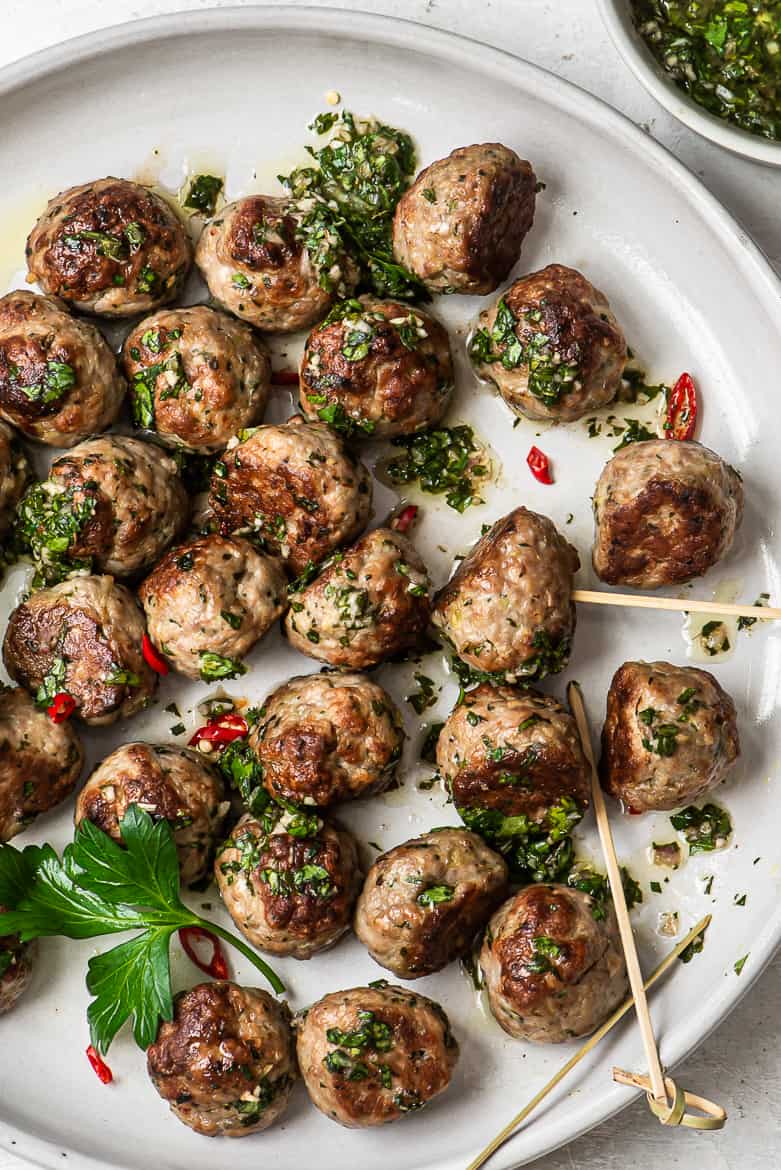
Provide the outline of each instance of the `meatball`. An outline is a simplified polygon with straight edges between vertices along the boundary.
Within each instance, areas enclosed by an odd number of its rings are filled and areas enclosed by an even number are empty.
[[[154,431],[166,445],[208,454],[223,449],[234,434],[261,422],[270,387],[270,362],[265,346],[249,326],[207,306],[162,311],[143,320],[128,336],[123,347],[123,364],[131,389],[135,424]]]
[[[124,398],[125,384],[119,373],[114,355],[97,328],[89,322],[69,315],[60,299],[16,290],[0,299],[0,416],[18,428],[29,438],[56,447],[70,447],[90,435],[104,430],[115,420]]]
[[[300,825],[291,824],[297,835],[287,832],[285,827],[291,814],[286,814],[270,834],[266,824],[245,813],[218,853],[215,863],[215,875],[224,902],[237,927],[253,945],[266,952],[305,959],[332,946],[348,929],[361,882],[356,843],[347,831],[324,824],[307,837],[298,835]]]
[[[15,510],[31,474],[31,470],[26,456],[10,427],[0,420],[0,536],[5,534],[13,521]]]
[[[480,313],[477,329],[470,340],[469,352],[479,374],[495,383],[503,399],[516,414],[537,420],[574,421],[614,400],[628,355],[625,339],[604,295],[576,270],[555,263],[519,279],[489,308]]]
[[[173,1020],[162,1022],[155,1042],[147,1050],[147,1071],[157,1091],[180,1121],[201,1135],[239,1137],[268,1128],[283,1114],[297,1074],[294,1043],[287,1004],[256,988],[244,988],[227,981],[201,983],[175,996]]]
[[[191,266],[193,247],[181,221],[166,201],[152,191],[130,180],[109,177],[68,189],[51,199],[28,237],[26,251],[29,274],[49,294],[59,296],[75,308],[102,316],[121,318],[147,312],[176,298]]]
[[[686,805],[722,781],[740,753],[734,701],[709,672],[693,667],[680,667],[664,662],[628,662],[624,663],[615,673],[608,693],[606,720],[603,728],[600,773],[603,787],[630,812],[671,810]]]
[[[350,669],[365,669],[409,651],[421,643],[428,624],[430,608],[430,584],[426,568],[413,546],[404,536],[389,528],[377,528],[344,552],[335,554],[316,579],[292,595],[291,606],[285,620],[285,628],[291,645],[305,654],[335,667]]]
[[[312,1103],[329,1118],[349,1128],[363,1128],[389,1123],[427,1104],[434,1097],[448,1087],[460,1052],[443,1009],[433,1000],[399,987],[397,986],[361,987],[326,995],[296,1019],[298,1064]]]
[[[212,534],[179,546],[169,551],[140,586],[139,595],[146,614],[149,636],[177,671],[189,677],[211,681],[216,677],[228,677],[225,671],[240,661],[283,613],[287,605],[287,581],[278,560],[259,553],[247,540]]]
[[[209,499],[219,528],[226,535],[235,532],[259,535],[270,553],[280,555],[295,575],[323,561],[334,549],[356,538],[368,523],[372,497],[371,478],[366,468],[325,424],[292,420],[285,425],[260,427],[244,441],[232,447],[215,467]]]
[[[196,752],[169,745],[157,745],[135,742],[118,747],[93,771],[80,793],[76,804],[75,821],[77,828],[83,820],[89,820],[115,840],[121,842],[120,824],[130,805],[137,804],[156,820],[165,819],[171,825],[178,854],[182,881],[186,884],[198,882],[207,875],[228,808],[221,776]]]
[[[593,499],[595,535],[592,557],[595,572],[602,581],[645,589],[683,583],[703,574],[728,552],[743,515],[743,488],[739,474],[711,450],[696,442],[661,439],[630,444],[611,458],[600,475]]]
[[[448,337],[443,325],[422,311],[397,302],[365,297],[339,303],[320,326],[309,333],[300,367],[300,402],[303,413],[311,419],[320,419],[349,435],[361,435],[378,439],[410,434],[440,422],[455,384]]]
[[[323,274],[300,237],[302,216],[287,199],[263,195],[253,195],[227,205],[204,228],[196,249],[196,262],[213,298],[231,312],[261,330],[288,333],[308,328],[327,313],[334,297],[329,288],[334,281],[347,292],[351,291],[357,275],[349,262],[345,261],[344,272]]]
[[[432,974],[469,950],[475,937],[507,892],[507,867],[503,859],[473,833],[460,828],[445,828],[424,834],[379,856],[370,869],[356,907],[354,930],[376,962],[406,981]]]
[[[588,894],[564,886],[535,884],[525,888],[501,906],[489,922],[479,958],[491,1010],[499,1025],[514,1038],[541,1043],[565,1042],[592,1033],[623,1002],[629,987],[613,904],[599,904]]]
[[[120,718],[126,718],[147,706],[157,685],[157,676],[142,657],[144,626],[142,611],[131,593],[108,576],[80,576],[34,593],[11,613],[3,644],[3,660],[10,676],[35,695],[36,704],[48,706],[56,694],[67,693],[75,702],[75,712],[85,723],[96,726],[111,724]]]
[[[536,177],[530,163],[518,157],[513,150],[496,142],[462,147],[424,169],[398,202],[393,223],[393,249],[395,258],[417,276],[435,293],[490,294],[505,280],[520,256],[522,244],[533,223],[536,192]]]
[[[44,711],[37,708],[28,693],[22,688],[1,688],[0,693],[0,842],[6,842],[26,828],[39,815],[55,807],[74,790],[83,769],[84,753],[78,734],[68,722],[55,724]]]
[[[508,682],[538,679],[561,670],[568,661],[576,618],[571,596],[574,574],[580,566],[578,554],[548,519],[521,506],[499,521],[481,538],[434,599],[432,621],[468,665]]]
[[[273,798],[322,807],[338,802],[383,792],[391,783],[403,747],[404,733],[401,717],[389,694],[363,674],[314,674],[295,678],[275,690],[264,702],[259,720],[250,733],[249,743],[261,767],[265,788]]]
[[[37,942],[21,942],[18,935],[0,935],[0,1016],[9,1011],[28,987],[32,976],[33,965],[37,952]],[[0,904],[0,927],[2,924],[2,915],[5,908]]]

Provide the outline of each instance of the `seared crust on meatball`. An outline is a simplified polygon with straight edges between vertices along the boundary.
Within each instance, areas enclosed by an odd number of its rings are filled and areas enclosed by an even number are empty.
[[[233,435],[262,421],[270,386],[270,362],[266,348],[251,327],[224,313],[203,305],[163,311],[144,319],[128,336],[123,347],[123,364],[131,389],[136,424],[155,431],[162,441],[171,446],[204,453],[222,450]]]
[[[557,699],[537,692],[482,684],[468,692],[446,720],[437,743],[437,765],[459,809],[492,808],[507,816],[525,815],[537,824],[544,821],[549,808],[566,796],[575,800],[582,811],[589,806],[590,769],[583,753],[575,720]]]
[[[117,417],[125,392],[125,384],[118,370],[114,355],[98,329],[90,322],[70,316],[59,299],[23,291],[13,291],[0,299],[0,416],[17,427],[30,438],[56,447],[70,447],[89,435],[105,430]]]
[[[623,664],[614,674],[607,699],[607,712],[603,728],[600,773],[603,787],[629,811],[670,810],[689,803],[722,781],[740,753],[739,739],[734,702],[711,673],[691,666],[680,667],[664,662],[629,662]]]
[[[507,892],[507,867],[503,859],[486,845],[480,837],[466,829],[448,828],[426,833],[379,856],[370,869],[357,904],[354,925],[355,933],[377,963],[404,979],[414,979],[434,973],[470,949],[476,935]]]
[[[393,223],[393,248],[396,259],[415,274],[434,292],[488,295],[504,281],[519,258],[523,241],[533,223],[537,180],[530,163],[519,158],[511,149],[496,142],[462,147],[424,169],[398,202]]]
[[[80,793],[76,804],[75,823],[77,827],[86,818],[121,844],[120,824],[131,804],[137,804],[155,819],[166,819],[171,826],[178,854],[182,881],[187,885],[200,881],[209,871],[216,843],[229,807],[221,777],[198,753],[170,745],[158,745],[136,742],[118,747],[93,771]]]
[[[327,1116],[347,1128],[362,1128],[386,1124],[420,1108],[447,1088],[460,1053],[443,1008],[432,1000],[397,986],[363,987],[331,993],[295,1018],[299,1067],[312,1103]]]
[[[402,750],[404,735],[401,717],[391,697],[377,684],[362,674],[316,674],[292,679],[273,692],[264,702],[259,719],[250,732],[249,742],[262,768],[263,783],[272,797],[319,807],[382,792],[390,785]]]
[[[26,456],[10,427],[0,420],[0,537],[6,532],[12,521],[15,510],[31,474],[30,466]]]
[[[470,355],[480,375],[494,382],[503,398],[515,413],[531,418],[564,422],[574,421],[615,399],[627,357],[626,341],[604,295],[578,271],[555,263],[515,281],[492,306],[480,313],[477,329],[470,343]]]
[[[180,1121],[201,1135],[239,1137],[269,1128],[286,1109],[290,1092],[297,1075],[294,1043],[287,1004],[257,988],[243,988],[227,981],[202,983],[175,996],[173,1021],[161,1023],[156,1041],[147,1049],[147,1069],[154,1086]]]
[[[125,317],[147,312],[176,298],[192,263],[192,245],[184,227],[172,208],[158,195],[133,181],[109,177],[65,190],[52,198],[28,237],[26,253],[29,272],[47,293],[57,295],[79,310],[109,317]]]
[[[566,886],[534,884],[523,889],[499,908],[488,925],[479,959],[492,1013],[502,1028],[514,1038],[541,1043],[564,1042],[593,1032],[620,1005],[628,990],[626,969],[612,903],[599,906],[599,917],[595,917],[595,904],[591,896]]]
[[[455,382],[447,333],[440,323],[420,309],[405,304],[364,296],[359,300],[341,301],[308,337],[300,366],[300,406],[307,418],[328,421],[335,429],[358,437],[387,438],[409,434],[438,423],[445,412]]]
[[[55,807],[73,791],[81,774],[84,758],[81,742],[74,728],[67,721],[55,725],[44,711],[36,707],[30,695],[23,688],[5,688],[0,691],[0,842],[5,842],[24,830],[37,816]]]
[[[430,584],[426,568],[414,547],[404,536],[389,528],[378,528],[368,533],[355,545],[332,558],[313,582],[292,595],[290,609],[285,620],[285,630],[292,646],[307,655],[335,667],[361,670],[398,656],[420,644],[428,624]]]
[[[593,567],[600,580],[647,590],[685,582],[703,574],[728,552],[743,515],[743,487],[738,473],[711,450],[696,442],[661,439],[630,444],[613,456],[602,471],[594,493],[595,538],[592,553]]]
[[[498,675],[504,681],[540,679],[565,667],[577,619],[571,597],[573,576],[580,564],[577,552],[548,519],[521,506],[499,521],[480,539],[434,599],[432,622],[453,646],[462,659],[477,670]]]
[[[355,839],[346,831],[323,823],[316,836],[293,836],[284,829],[284,819],[271,831],[251,814],[245,814],[221,848],[215,861],[215,875],[224,902],[237,927],[253,945],[266,952],[305,959],[334,945],[349,928],[354,904],[360,888],[361,880]]]
[[[258,534],[271,554],[280,555],[296,576],[309,566],[321,563],[334,549],[358,537],[368,522],[372,497],[371,478],[366,468],[335,434],[324,423],[305,423],[295,418],[284,425],[259,427],[249,438],[232,447],[215,467],[209,499],[220,530],[226,535],[234,532]]]
[[[82,576],[36,592],[11,613],[3,644],[3,659],[10,676],[47,705],[56,693],[68,693],[76,703],[75,714],[91,726],[107,725],[136,713],[147,705],[157,685],[157,676],[145,662],[142,652],[144,624],[140,607],[131,593],[108,576]]]
[[[21,942],[19,935],[0,935],[0,1016],[9,1011],[28,987],[32,976],[33,964],[37,954],[37,941]],[[2,926],[2,917],[5,907],[0,904],[0,929]]]
[[[247,540],[211,534],[178,546],[167,553],[140,586],[139,595],[146,614],[149,636],[177,671],[191,678],[201,677],[205,655],[214,655],[240,661],[283,613],[287,605],[287,580],[277,559],[259,553]]]

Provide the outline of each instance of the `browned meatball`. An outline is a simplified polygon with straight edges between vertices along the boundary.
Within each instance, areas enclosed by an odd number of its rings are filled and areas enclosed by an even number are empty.
[[[108,576],[82,576],[36,592],[11,613],[3,644],[3,659],[10,676],[35,695],[37,704],[47,707],[57,693],[68,693],[76,703],[75,713],[88,724],[99,726],[130,716],[148,705],[158,680],[141,653],[144,625],[140,607],[131,593]]]
[[[433,831],[399,845],[377,858],[369,871],[356,908],[354,931],[377,963],[404,979],[415,979],[436,972],[467,951],[487,919],[507,892],[507,867],[503,859],[473,833],[456,827]]]
[[[612,401],[619,388],[627,356],[626,341],[604,295],[576,270],[555,263],[515,281],[492,306],[482,311],[468,348],[479,375],[494,382],[505,401],[518,414],[534,419],[572,422]]]
[[[84,754],[80,739],[69,721],[55,724],[44,711],[37,708],[29,694],[22,688],[1,688],[0,693],[0,842],[5,842],[24,830],[37,816],[55,807],[73,791],[83,770]]]
[[[30,466],[26,456],[10,427],[0,420],[0,536],[5,534],[12,522],[16,508],[31,474]]]
[[[218,853],[215,863],[215,875],[224,903],[236,925],[249,941],[263,951],[304,960],[333,945],[348,930],[361,879],[355,841],[347,831],[323,824],[315,834],[303,837],[285,832],[288,814],[269,833],[267,824],[245,813]]]
[[[14,291],[0,299],[0,416],[24,432],[29,438],[58,447],[70,447],[90,435],[104,430],[117,417],[125,392],[125,383],[119,373],[114,355],[98,330],[90,322],[71,316],[60,299],[37,295],[29,291]]]
[[[349,1128],[362,1128],[386,1124],[422,1107],[448,1087],[460,1052],[443,1009],[434,1001],[396,986],[354,988],[328,994],[296,1018],[298,1063],[308,1092],[315,1106],[329,1118]]]
[[[34,960],[37,954],[37,942],[21,942],[19,935],[0,935],[0,1016],[9,1011],[28,987],[32,976]],[[2,915],[5,908],[0,904],[0,928],[2,928]]]
[[[540,679],[563,668],[567,663],[575,627],[575,606],[571,599],[574,574],[579,566],[579,556],[548,518],[520,507],[498,521],[478,542],[434,599],[432,621],[466,663],[505,682]]]
[[[531,164],[498,142],[462,147],[424,169],[398,202],[393,224],[393,248],[396,259],[415,274],[434,292],[488,295],[504,281],[519,258],[523,242],[534,221],[536,178]]]
[[[156,1041],[147,1050],[147,1070],[156,1089],[180,1121],[201,1135],[239,1137],[269,1128],[287,1108],[290,1091],[297,1076],[294,1042],[289,1022],[290,1013],[286,1003],[277,1000],[261,989],[240,987],[228,981],[202,983],[175,996],[173,1021],[161,1023]]]
[[[230,448],[214,469],[209,500],[221,533],[251,533],[261,538],[268,551],[282,557],[293,573],[299,575],[309,566],[321,563],[336,547],[356,538],[368,523],[372,499],[371,478],[365,466],[324,423],[305,423],[295,418],[285,425],[260,427],[245,440]]]
[[[379,528],[372,531],[343,553],[335,554],[314,581],[292,595],[290,608],[285,620],[285,628],[292,646],[306,655],[340,668],[365,669],[412,649],[421,643],[428,623],[430,584],[426,568],[411,542],[390,528]]]
[[[603,728],[600,770],[603,787],[629,811],[669,810],[684,806],[721,782],[739,755],[739,739],[734,702],[710,673],[694,667],[680,667],[664,662],[629,662],[624,663],[615,673],[608,693],[606,720]]]
[[[259,720],[250,732],[249,742],[262,769],[264,786],[272,797],[319,807],[381,792],[391,783],[402,750],[404,734],[401,716],[389,695],[368,677],[358,674],[318,674],[290,679],[264,701]]]
[[[265,346],[249,326],[221,312],[202,305],[189,308],[162,311],[144,319],[126,338],[123,348],[124,369],[130,384],[135,424],[153,431],[169,446],[205,453],[222,450],[234,434],[261,422],[270,386],[270,362]]]
[[[492,1013],[502,1028],[515,1038],[540,1043],[565,1042],[591,1033],[623,1002],[629,987],[613,904],[596,904],[590,895],[564,886],[535,884],[527,887],[503,904],[489,922],[479,957]]]
[[[447,332],[439,322],[419,309],[395,302],[364,297],[337,303],[324,322],[309,334],[300,365],[300,402],[303,413],[311,419],[320,419],[343,433],[360,437],[386,438],[413,433],[439,422],[445,411],[455,384]]]
[[[77,827],[84,820],[90,820],[116,841],[121,842],[120,824],[131,804],[137,804],[155,819],[165,819],[171,824],[178,853],[182,881],[187,884],[200,881],[209,871],[216,843],[229,807],[221,777],[199,753],[168,745],[154,745],[137,742],[118,747],[93,771],[80,793],[76,804],[75,823]]]
[[[595,535],[592,557],[595,572],[604,582],[648,589],[685,582],[703,574],[728,552],[743,515],[743,487],[738,473],[711,450],[696,442],[663,439],[632,443],[613,456],[600,475],[593,499]]]
[[[108,317],[125,317],[149,311],[172,300],[179,294],[192,262],[192,245],[183,225],[168,203],[149,189],[129,180],[110,177],[68,189],[51,199],[28,237],[26,252],[29,272],[47,293],[57,295],[80,310]]]

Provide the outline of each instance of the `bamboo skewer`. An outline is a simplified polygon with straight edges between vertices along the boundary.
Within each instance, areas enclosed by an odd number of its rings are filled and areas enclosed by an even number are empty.
[[[580,589],[574,589],[571,595],[574,601],[589,604],[606,605],[674,611],[689,613],[715,614],[719,616],[752,617],[759,620],[781,620],[781,608],[701,600],[693,598],[682,599],[638,594],[626,594]]]

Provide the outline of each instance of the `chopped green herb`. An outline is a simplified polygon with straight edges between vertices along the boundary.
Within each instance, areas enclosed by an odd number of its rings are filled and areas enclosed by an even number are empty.
[[[393,446],[404,448],[405,453],[389,462],[386,471],[393,484],[404,484],[418,481],[421,491],[433,494],[445,494],[446,503],[461,514],[468,506],[484,502],[476,492],[477,480],[484,479],[490,475],[490,464],[475,441],[472,428],[464,424],[449,428],[436,428],[408,436],[401,436],[393,440]]]
[[[239,677],[247,673],[247,668],[244,664],[212,652],[202,651],[200,655],[200,678],[206,682],[211,682]]]
[[[732,833],[731,819],[726,810],[712,803],[708,803],[701,808],[690,805],[670,817],[671,824],[677,831],[682,832],[689,846],[690,854],[713,851],[725,847]]]
[[[742,972],[749,957],[749,952],[736,961],[734,965],[734,970],[735,974],[739,976]]]
[[[184,202],[184,206],[206,216],[210,216],[214,214],[218,197],[222,191],[224,184],[223,179],[213,175],[205,174],[198,174],[192,178]]]
[[[452,900],[455,893],[454,887],[446,884],[439,885],[430,887],[418,894],[416,901],[422,906],[431,907]]]

